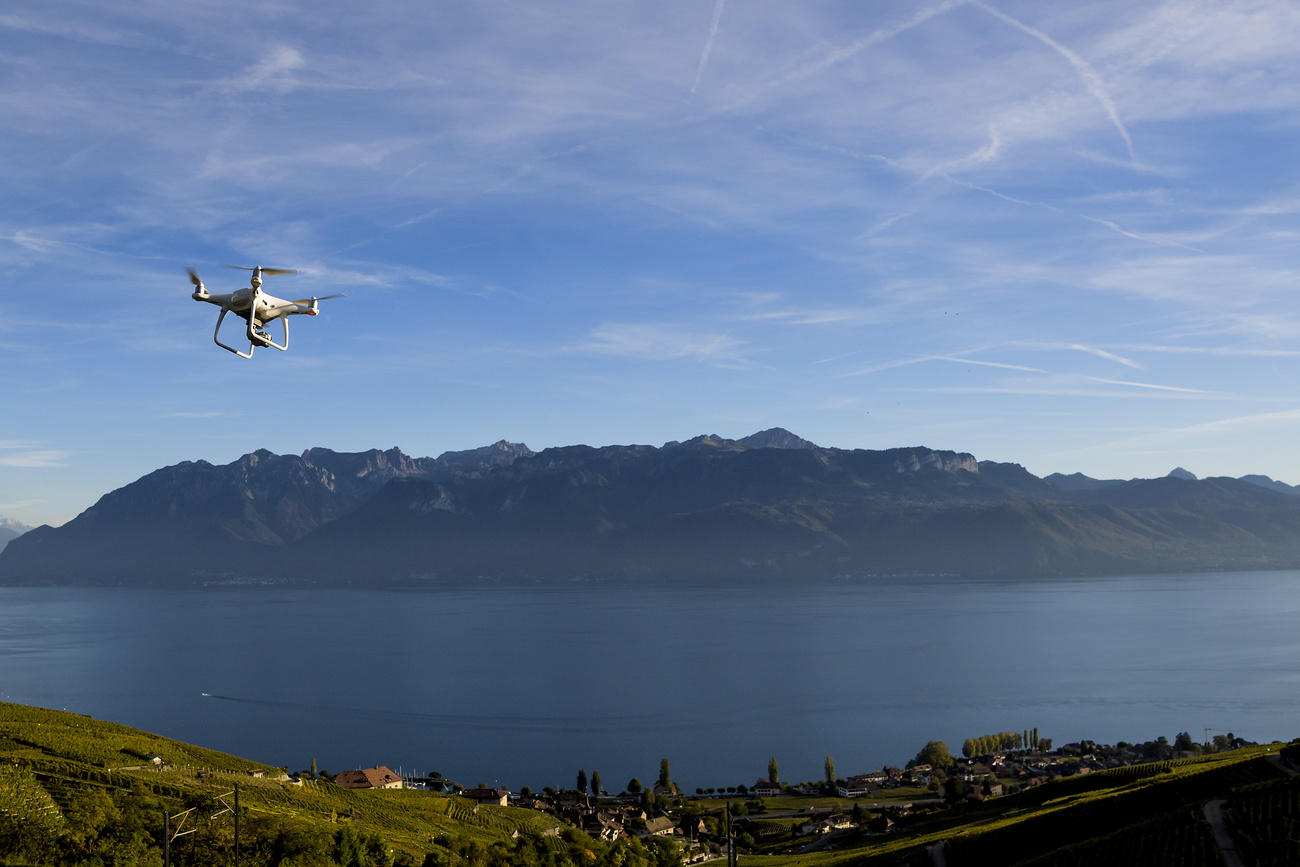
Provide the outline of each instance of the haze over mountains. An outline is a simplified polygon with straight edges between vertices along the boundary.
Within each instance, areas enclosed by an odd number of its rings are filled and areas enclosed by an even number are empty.
[[[21,535],[31,529],[31,528],[15,520],[0,516],[0,552],[6,547],[9,541]]]
[[[917,447],[878,451],[823,448],[778,427],[736,441],[709,435],[655,446],[559,447],[537,452],[509,441],[434,458],[412,458],[397,450],[339,453],[317,447],[293,456],[259,450],[222,467],[199,461],[165,467],[111,493],[61,528],[40,527],[12,540],[0,554],[0,582],[11,584],[176,584],[291,581],[371,586],[503,581],[658,581],[797,580],[931,574],[1005,577],[1300,567],[1300,490],[1263,476],[1199,479],[1182,469],[1158,479],[1100,480],[1077,474],[1036,477],[1017,464],[980,461],[970,454]]]

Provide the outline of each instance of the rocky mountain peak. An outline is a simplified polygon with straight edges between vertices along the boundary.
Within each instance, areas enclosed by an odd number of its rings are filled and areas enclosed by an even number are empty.
[[[750,435],[737,441],[749,448],[806,449],[812,449],[819,448],[816,444],[800,437],[781,427],[773,427]]]
[[[1181,467],[1176,467],[1167,474],[1167,477],[1191,481],[1195,481],[1199,478],[1189,471]]]

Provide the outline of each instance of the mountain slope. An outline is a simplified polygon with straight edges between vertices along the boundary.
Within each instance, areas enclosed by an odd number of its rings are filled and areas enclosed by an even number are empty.
[[[915,447],[877,451],[822,448],[779,428],[738,440],[706,436],[663,446],[567,446],[536,453],[510,442],[433,458],[409,458],[396,449],[348,454],[313,448],[296,457],[257,451],[221,468],[201,461],[164,468],[108,495],[64,527],[33,530],[0,553],[0,581],[11,583],[170,583],[291,580],[340,584],[375,584],[479,581],[810,579],[888,574],[1071,575],[1300,566],[1300,498],[1244,480],[1167,477],[1123,482],[1041,480],[1014,463],[979,462],[970,454]]]

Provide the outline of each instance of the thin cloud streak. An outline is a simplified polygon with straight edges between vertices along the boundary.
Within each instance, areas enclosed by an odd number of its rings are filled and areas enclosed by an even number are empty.
[[[60,450],[33,450],[31,451],[21,451],[16,454],[11,454],[0,455],[0,466],[19,468],[49,468],[64,467],[68,465],[65,460],[71,452]]]
[[[1160,398],[1171,399],[1222,399],[1222,395],[1205,392],[1171,391],[1158,391],[1154,394],[1141,391],[1121,391],[1049,386],[937,386],[935,387],[897,387],[899,391],[927,393],[978,394],[997,394],[1031,396],[1056,396],[1065,397],[1072,396],[1097,398],[1146,399]]]
[[[841,378],[864,375],[902,367],[935,361],[1035,373],[1047,374],[1051,371],[1029,366],[997,362],[984,361],[951,355],[930,355],[916,358],[899,360],[841,374]],[[824,360],[815,363],[822,363]]]
[[[1118,363],[1125,366],[1136,369],[1143,369],[1142,365],[1132,360],[1107,351],[1100,348],[1077,344],[1070,344],[1067,348],[1093,355],[1100,358]]]
[[[1085,454],[1093,452],[1107,452],[1125,448],[1146,447],[1205,434],[1229,434],[1244,430],[1257,430],[1261,427],[1300,422],[1300,408],[1273,412],[1237,416],[1189,425],[1153,431],[1139,435],[1060,452],[1050,453],[1050,457]]]
[[[1136,388],[1192,394],[1215,394],[1206,390],[1133,381],[1117,380],[1088,376],[1088,380],[1105,384],[1126,386]]]
[[[661,324],[617,323],[604,323],[591,331],[592,341],[578,348],[584,351],[605,355],[629,357],[658,361],[689,359],[717,362],[733,362],[741,360],[741,351],[746,343],[728,334],[692,331],[686,326]]]
[[[808,62],[785,74],[775,81],[759,86],[746,94],[742,94],[738,101],[739,106],[751,102],[764,93],[819,74],[836,65],[846,62],[871,47],[889,40],[921,25],[936,17],[954,9],[968,4],[972,0],[949,0],[935,6],[922,10],[901,24],[879,29],[847,45],[832,50],[812,61]]]
[[[1115,347],[1128,352],[1142,352],[1168,354],[1185,354],[1194,355],[1255,357],[1274,358],[1300,358],[1300,350],[1276,349],[1266,349],[1224,346],[1206,347],[1148,344],[1126,344]]]
[[[973,5],[1009,25],[1031,36],[1051,48],[1065,58],[1080,76],[1092,94],[1104,108],[1112,124],[1123,139],[1131,162],[1137,162],[1131,137],[1121,119],[1105,85],[1100,76],[1090,64],[1075,52],[1059,43],[1043,32],[1027,25],[980,0],[971,0]]]
[[[725,5],[725,0],[716,0],[709,31],[701,56],[699,60],[695,77],[691,90],[692,95],[696,92],[714,44]]]

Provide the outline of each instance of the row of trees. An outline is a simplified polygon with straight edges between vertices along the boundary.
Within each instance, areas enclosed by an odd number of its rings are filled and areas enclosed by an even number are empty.
[[[576,790],[581,794],[585,794],[589,791],[592,796],[599,798],[602,791],[602,785],[599,770],[592,770],[589,781],[586,769],[579,769],[576,778]],[[670,765],[668,758],[661,758],[656,787],[667,787],[671,786]],[[640,794],[643,790],[643,785],[639,779],[635,777],[629,780],[626,786],[625,791],[631,794]]]
[[[1015,732],[1003,732],[965,739],[961,753],[968,758],[983,755],[988,755],[996,752],[1027,748],[1036,751],[1051,751],[1051,739],[1040,739],[1036,728]]]

